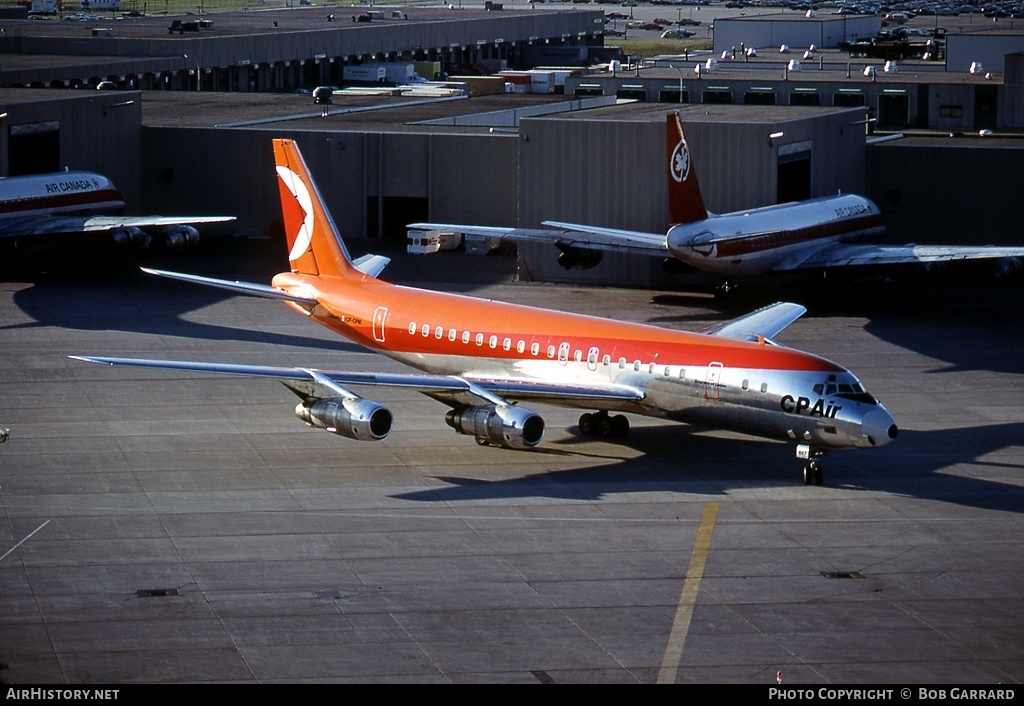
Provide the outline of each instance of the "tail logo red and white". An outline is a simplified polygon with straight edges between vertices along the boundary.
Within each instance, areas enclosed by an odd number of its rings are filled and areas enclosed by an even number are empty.
[[[670,172],[672,177],[675,181],[680,183],[687,180],[690,170],[690,156],[686,139],[681,137],[672,153],[670,161]]]
[[[312,198],[304,182],[296,173],[284,166],[277,166],[276,170],[281,181],[295,199],[294,205],[302,212],[295,214],[285,214],[284,220],[286,225],[298,223],[299,227],[296,233],[288,235],[293,244],[289,254],[289,261],[295,261],[304,255],[310,247],[313,234],[314,220],[314,212]],[[288,208],[284,203],[283,208]]]

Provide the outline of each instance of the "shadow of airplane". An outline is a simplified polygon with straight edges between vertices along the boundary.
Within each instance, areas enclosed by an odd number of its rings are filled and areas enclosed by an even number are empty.
[[[946,277],[940,279],[877,281],[846,280],[817,287],[798,285],[776,289],[760,288],[741,297],[720,301],[685,293],[664,293],[653,296],[653,302],[661,307],[683,306],[685,313],[652,315],[647,321],[657,325],[679,325],[690,330],[698,330],[780,300],[794,301],[808,307],[807,318],[857,317],[867,319],[864,330],[878,339],[947,363],[928,372],[941,373],[975,370],[1024,375],[1024,358],[1006,355],[1007,350],[1024,350],[1024,293],[1020,280],[994,281]],[[779,341],[786,343],[784,333]]]
[[[49,326],[78,330],[108,330],[146,333],[209,340],[251,342],[335,351],[366,352],[366,348],[350,343],[319,326],[308,326],[311,336],[299,336],[276,333],[249,320],[239,319],[237,325],[207,324],[190,321],[184,315],[240,295],[213,288],[167,280],[140,272],[140,265],[224,279],[269,284],[275,274],[288,269],[283,243],[271,239],[247,240],[238,242],[222,241],[197,256],[161,252],[126,254],[93,253],[65,259],[50,271],[7,271],[6,282],[33,282],[32,287],[14,292],[13,301],[35,322],[0,325],[0,331]],[[440,272],[429,258],[405,256],[398,244],[378,242],[368,249],[393,258],[381,279],[465,294],[496,281],[506,281],[514,269],[514,259],[460,257]],[[437,283],[440,274],[453,282]]]
[[[447,486],[392,496],[403,500],[450,503],[527,497],[595,501],[619,494],[649,491],[707,495],[751,487],[786,487],[801,484],[799,466],[789,445],[746,438],[715,436],[683,425],[642,427],[632,430],[626,444],[643,455],[635,458],[600,463],[572,470],[553,471],[494,481],[455,476],[435,476]],[[1001,474],[1018,480],[1024,470],[1024,456],[1018,454],[995,462],[986,458],[1024,440],[1024,422],[1004,424],[925,431],[901,430],[899,442],[878,450],[838,452],[825,458],[826,485],[853,493],[871,491],[939,501],[987,510],[1024,514],[1024,486],[997,479]],[[550,453],[575,456],[594,441],[572,438]]]
[[[238,319],[230,325],[189,321],[188,314],[236,296],[223,290],[164,280],[133,269],[109,275],[100,284],[83,277],[42,277],[31,286],[13,293],[13,303],[34,321],[0,325],[0,331],[49,327],[89,331],[116,331],[152,334],[213,341],[235,341],[331,351],[365,351],[362,347],[348,342],[317,326],[309,326],[310,337],[278,333],[250,319]]]

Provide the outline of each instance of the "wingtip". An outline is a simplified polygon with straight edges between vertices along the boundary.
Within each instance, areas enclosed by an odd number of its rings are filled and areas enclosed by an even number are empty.
[[[86,356],[76,355],[69,355],[68,358],[74,360],[85,362],[99,362],[94,359],[90,357]]]

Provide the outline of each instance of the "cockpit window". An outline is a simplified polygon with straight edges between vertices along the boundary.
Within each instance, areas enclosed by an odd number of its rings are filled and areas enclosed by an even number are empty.
[[[877,401],[870,393],[864,392],[863,393],[847,394],[838,393],[837,397],[869,405],[877,405]]]
[[[812,388],[815,394],[819,395],[834,396],[852,401],[870,405],[876,405],[877,401],[864,387],[861,383],[857,382],[849,383],[837,383],[834,376],[829,376],[828,382],[815,384]]]
[[[839,384],[839,390],[838,397],[865,404],[872,405],[877,405],[877,401],[864,387],[861,383],[857,382],[852,384]]]

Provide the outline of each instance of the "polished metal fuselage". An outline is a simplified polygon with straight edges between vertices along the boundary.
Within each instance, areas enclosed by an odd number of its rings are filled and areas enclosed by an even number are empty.
[[[321,304],[311,314],[319,323],[407,365],[431,373],[480,380],[553,381],[568,386],[618,385],[641,391],[635,400],[594,399],[593,409],[635,413],[824,448],[867,447],[887,443],[894,425],[891,415],[869,395],[825,394],[826,384],[862,389],[855,375],[831,361],[766,342],[746,343],[640,325],[443,294],[418,291],[415,310],[405,308],[404,288],[388,285],[376,288],[378,296],[370,300],[357,295],[343,301],[320,295]],[[510,399],[579,407],[579,400],[511,395]],[[437,296],[436,308],[423,300]]]

